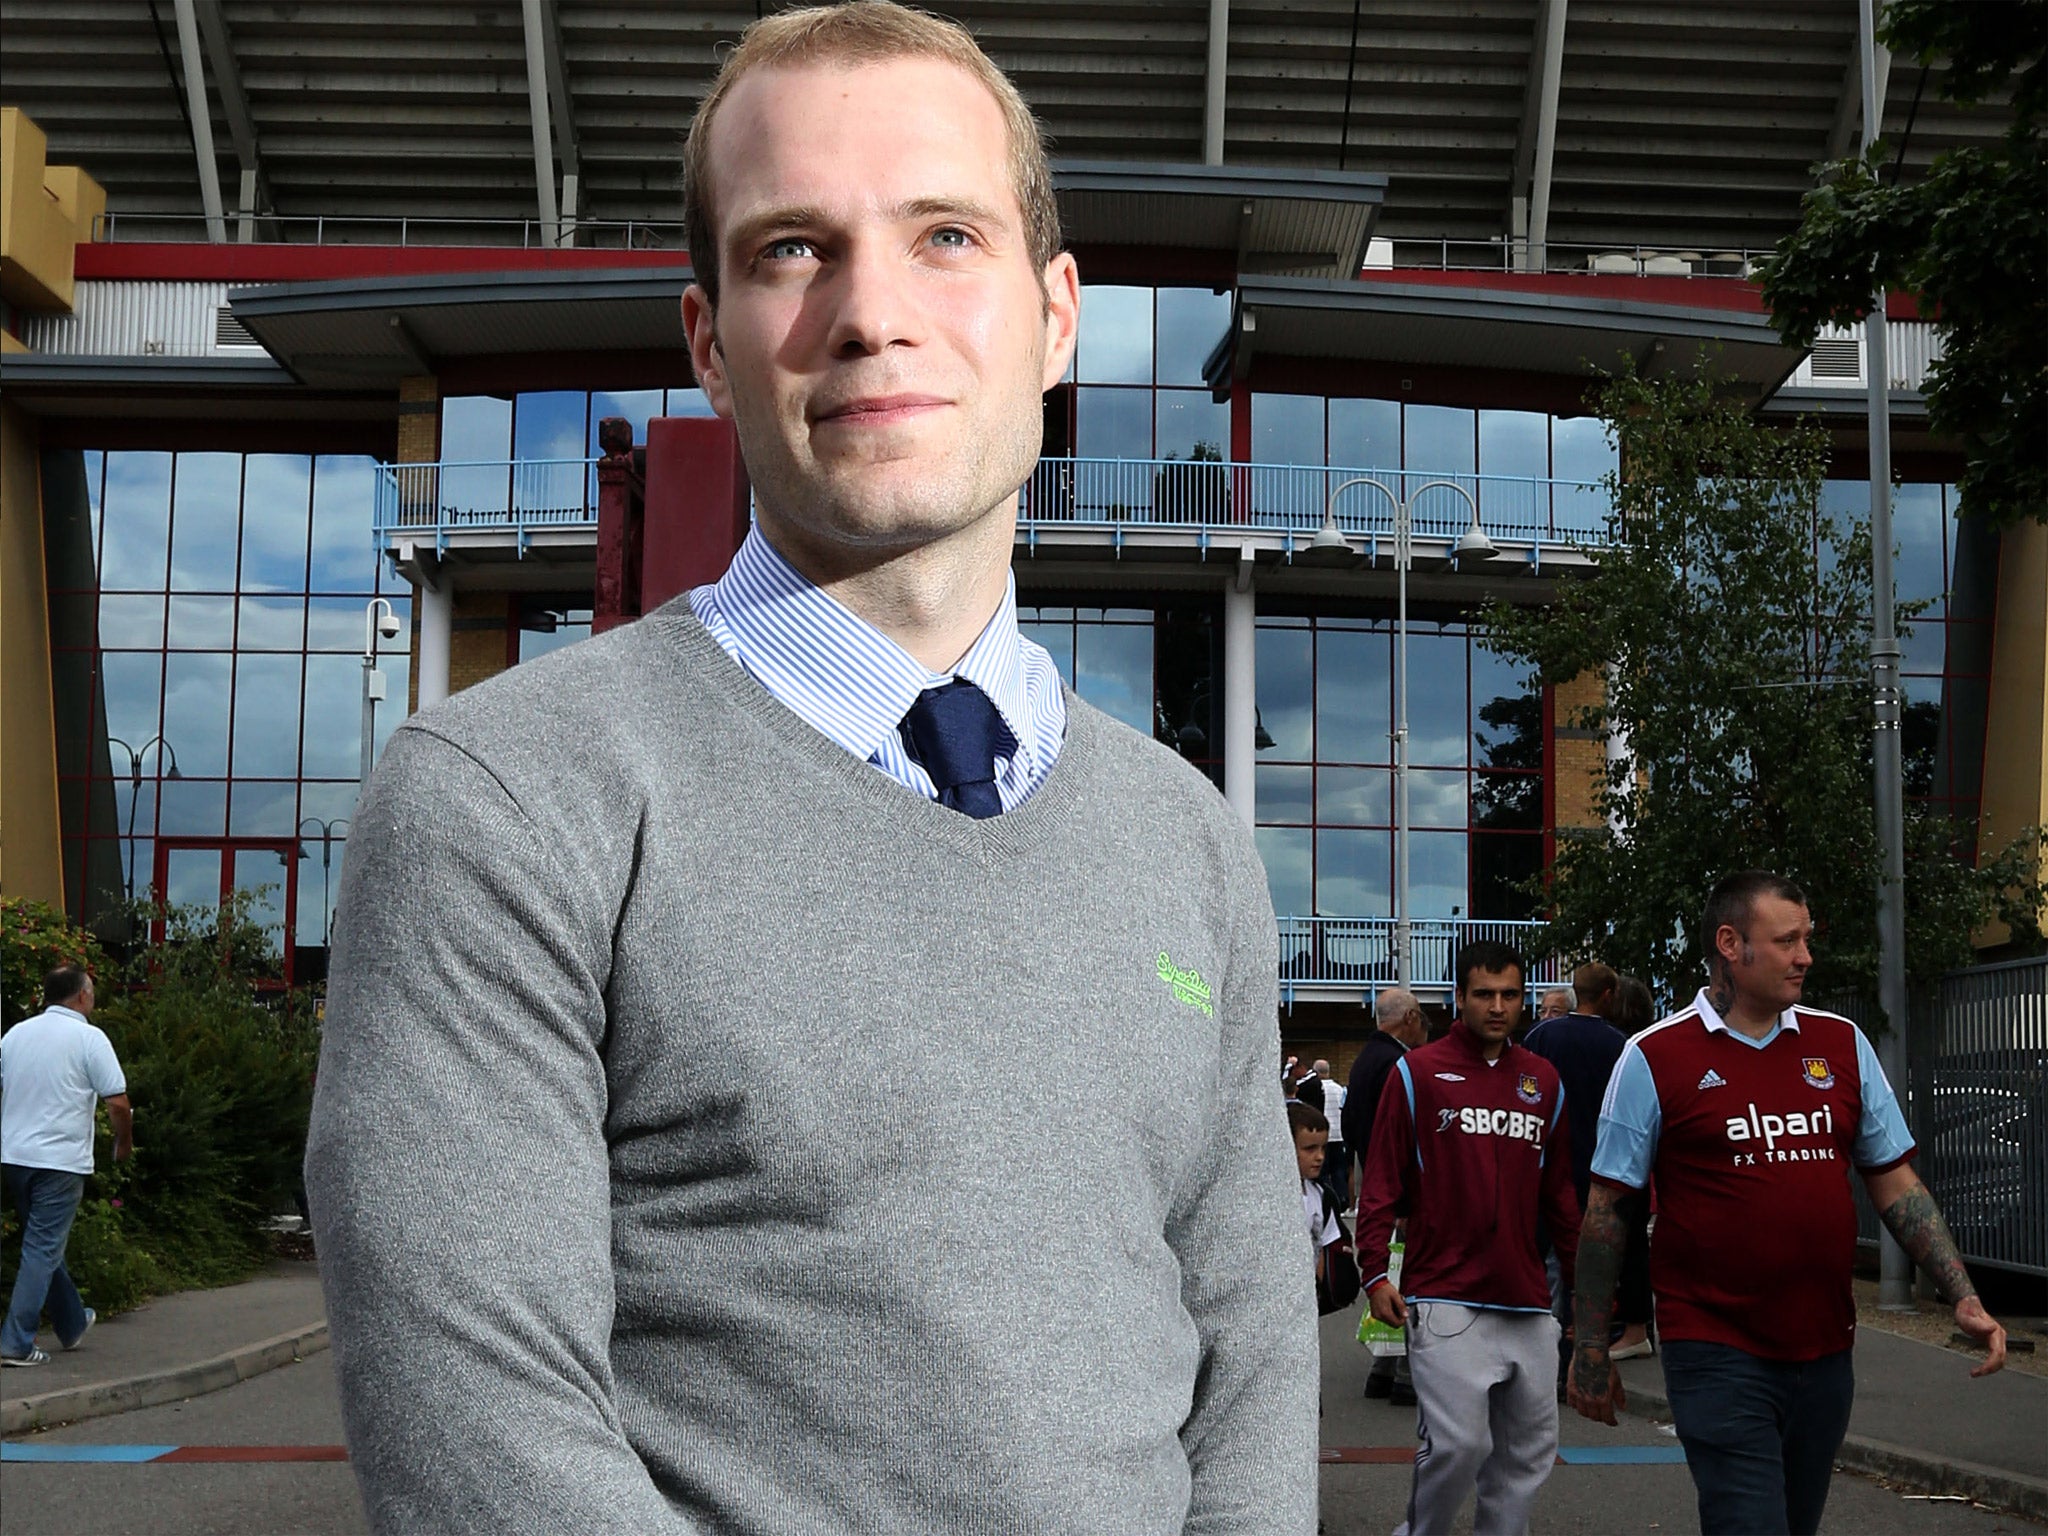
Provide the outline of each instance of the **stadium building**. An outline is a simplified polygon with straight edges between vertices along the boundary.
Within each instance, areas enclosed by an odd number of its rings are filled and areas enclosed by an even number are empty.
[[[1282,929],[1283,1033],[1342,1059],[1391,973],[1397,854],[1393,693],[1403,639],[1409,683],[1409,888],[1417,982],[1441,999],[1456,944],[1481,932],[1513,939],[1534,913],[1519,887],[1592,812],[1608,744],[1562,725],[1599,681],[1541,690],[1474,643],[1469,615],[1487,595],[1540,605],[1604,527],[1614,450],[1584,408],[1589,381],[1626,357],[1648,375],[1705,364],[1765,417],[1817,414],[1835,445],[1825,512],[1865,512],[1865,381],[1858,333],[1826,338],[1808,355],[1779,344],[1751,280],[1755,259],[1794,226],[1813,163],[1853,148],[1860,130],[1855,0],[1675,5],[1658,0],[1303,0],[972,0],[946,6],[1017,80],[1052,132],[1066,232],[1086,285],[1076,365],[1045,401],[1045,459],[1025,487],[1014,561],[1023,621],[1083,696],[1199,763],[1257,831]],[[720,55],[760,8],[655,0],[391,0],[340,7],[252,0],[0,0],[4,323],[4,760],[0,760],[4,889],[105,923],[133,896],[207,902],[246,888],[275,939],[280,976],[319,977],[361,766],[404,714],[717,575],[745,527],[747,491],[731,437],[694,390],[676,307],[690,273],[676,194],[679,141]],[[1957,453],[1929,435],[1919,390],[1935,341],[1909,304],[1893,308],[1891,386],[1900,596],[1932,603],[1906,639],[1908,784],[1988,846],[2048,817],[2048,528],[1989,533],[1956,517]],[[1910,177],[1944,148],[1997,135],[1998,114],[1953,109],[1917,65],[1889,69],[1884,121]]]

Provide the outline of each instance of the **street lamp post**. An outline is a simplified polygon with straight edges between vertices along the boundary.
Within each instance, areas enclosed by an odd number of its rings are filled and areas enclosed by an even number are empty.
[[[374,760],[375,705],[386,693],[384,677],[377,665],[377,643],[380,634],[396,636],[399,626],[390,602],[382,597],[371,600],[366,606],[365,644],[362,658],[363,676],[360,772],[358,794],[369,779]]]
[[[157,746],[160,769],[166,755],[170,761],[169,770],[160,776],[173,780],[181,778],[174,749],[161,733],[144,742],[138,750],[119,738],[108,737],[109,746],[119,746],[128,754],[131,789],[131,801],[126,830],[127,856],[126,895],[131,904],[134,899],[134,824],[142,777],[141,760],[152,746]]]
[[[1415,501],[1426,491],[1445,486],[1465,500],[1472,513],[1471,525],[1453,548],[1453,558],[1491,558],[1497,550],[1481,527],[1478,507],[1470,492],[1454,481],[1439,478],[1420,485],[1404,499],[1376,477],[1358,476],[1339,483],[1327,496],[1324,522],[1309,546],[1310,555],[1346,557],[1352,553],[1350,543],[1335,521],[1337,497],[1354,486],[1371,487],[1386,497],[1392,508],[1394,523],[1394,559],[1397,575],[1397,617],[1394,703],[1396,719],[1391,738],[1395,749],[1396,828],[1395,849],[1395,959],[1397,984],[1405,989],[1410,985],[1412,969],[1412,930],[1409,852],[1410,845],[1407,582],[1412,559],[1412,512]]]
[[[309,822],[320,828],[323,885],[322,904],[322,943],[325,947],[331,941],[329,932],[331,849],[336,827],[347,828],[350,824],[348,817],[326,820],[309,816],[300,821],[298,829],[301,834]]]

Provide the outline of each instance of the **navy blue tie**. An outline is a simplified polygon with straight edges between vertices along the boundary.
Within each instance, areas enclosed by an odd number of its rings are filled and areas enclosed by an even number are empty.
[[[995,779],[996,755],[1010,755],[1016,746],[990,698],[971,682],[957,678],[942,686],[927,689],[917,697],[898,728],[910,757],[927,771],[938,791],[939,804],[979,820],[1001,814],[1002,807]]]

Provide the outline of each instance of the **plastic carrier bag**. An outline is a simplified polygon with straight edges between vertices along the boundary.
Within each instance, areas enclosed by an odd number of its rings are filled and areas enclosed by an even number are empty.
[[[1369,1305],[1363,1310],[1357,1336],[1359,1343],[1366,1346],[1374,1356],[1401,1356],[1407,1353],[1403,1330],[1383,1323],[1374,1316]],[[1405,1244],[1396,1242],[1390,1245],[1387,1272],[1388,1279],[1398,1291]]]

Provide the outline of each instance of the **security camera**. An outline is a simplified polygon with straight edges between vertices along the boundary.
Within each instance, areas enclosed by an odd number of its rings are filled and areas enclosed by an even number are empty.
[[[382,638],[388,640],[396,638],[401,632],[401,621],[391,612],[380,613],[377,619],[377,631]]]

